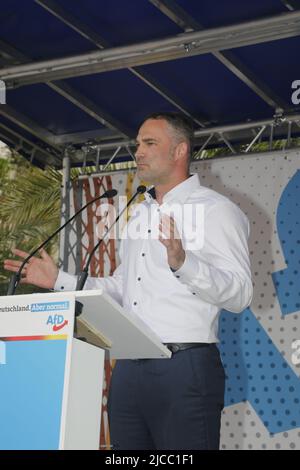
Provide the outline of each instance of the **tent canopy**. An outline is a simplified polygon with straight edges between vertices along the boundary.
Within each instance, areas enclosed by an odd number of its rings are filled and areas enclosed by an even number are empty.
[[[200,0],[79,0],[75,2],[71,0],[3,0],[1,4],[0,33],[0,77],[6,85],[6,104],[0,104],[0,139],[22,152],[35,163],[42,166],[50,164],[61,168],[64,153],[68,151],[73,165],[107,161],[111,152],[119,148],[115,161],[130,160],[136,130],[145,116],[156,111],[181,111],[194,120],[198,148],[222,144],[232,147],[255,137],[259,131],[268,140],[272,132],[279,137],[299,130],[300,106],[292,101],[293,82],[300,79],[300,0]]]

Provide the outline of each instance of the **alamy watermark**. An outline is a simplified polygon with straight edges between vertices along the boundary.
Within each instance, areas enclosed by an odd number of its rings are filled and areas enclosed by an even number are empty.
[[[300,103],[300,80],[294,80],[292,83],[291,88],[296,91],[293,91],[291,96],[291,100],[294,105],[299,105]]]
[[[6,86],[4,81],[2,80],[0,80],[0,104],[6,104]]]
[[[161,237],[167,239],[171,238],[180,239],[184,242],[185,249],[192,250],[199,250],[203,247],[204,241],[204,204],[180,204],[178,203],[158,205],[152,204],[150,208],[143,204],[137,204],[130,206],[129,211],[125,210],[127,202],[127,197],[123,196],[119,198],[119,214],[122,214],[119,220],[118,224],[113,224],[117,216],[116,207],[108,203],[101,204],[98,208],[96,214],[99,219],[96,225],[96,234],[98,238],[120,239],[141,240],[139,239],[157,240]],[[126,222],[130,216],[129,224]],[[176,223],[173,224],[171,219]]]
[[[299,339],[293,341],[291,347],[294,352],[293,352],[291,356],[291,360],[294,365],[299,365],[300,363],[300,341]]]

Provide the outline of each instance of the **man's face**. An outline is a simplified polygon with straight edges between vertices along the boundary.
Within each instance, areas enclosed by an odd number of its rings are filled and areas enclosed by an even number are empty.
[[[156,184],[168,182],[174,168],[174,155],[175,147],[174,138],[166,121],[162,119],[150,119],[145,121],[139,130],[137,138],[137,145],[136,156],[138,177],[143,180],[149,183]]]

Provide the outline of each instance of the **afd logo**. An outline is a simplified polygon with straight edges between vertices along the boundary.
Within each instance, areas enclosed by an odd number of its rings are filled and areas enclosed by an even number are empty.
[[[61,315],[54,314],[56,315],[49,315],[49,316],[46,323],[48,325],[52,325],[52,330],[54,331],[58,331],[65,327],[67,324],[68,326],[68,320],[64,320],[64,317]]]
[[[60,302],[56,302],[38,303],[31,304],[31,312],[40,312],[57,311],[68,310],[69,308],[69,301],[64,301]]]

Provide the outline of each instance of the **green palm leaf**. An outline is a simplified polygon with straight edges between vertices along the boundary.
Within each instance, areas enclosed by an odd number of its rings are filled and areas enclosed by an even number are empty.
[[[60,171],[48,168],[44,171],[31,166],[22,158],[14,154],[11,159],[7,160],[0,159],[0,294],[5,292],[7,281],[10,276],[3,268],[3,260],[11,255],[11,250],[14,246],[27,251],[34,249],[50,234],[56,230],[60,223],[60,196],[62,175]],[[46,248],[51,254],[57,257],[58,253],[58,237]],[[24,292],[30,291],[29,287],[22,286],[19,291]]]

